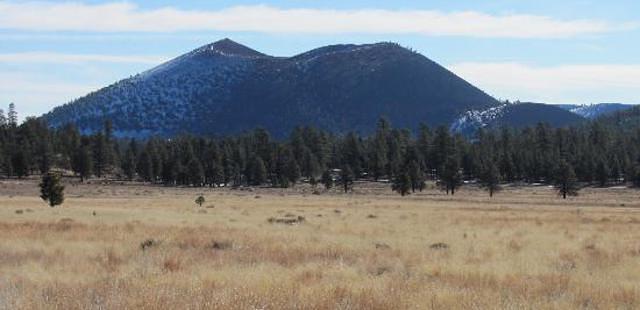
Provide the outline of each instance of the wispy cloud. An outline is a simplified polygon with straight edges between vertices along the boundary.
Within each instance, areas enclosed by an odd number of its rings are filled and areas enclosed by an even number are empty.
[[[6,104],[10,102],[15,102],[21,117],[39,115],[62,103],[67,102],[74,98],[77,98],[97,89],[99,85],[92,85],[80,82],[65,82],[48,76],[44,76],[29,74],[24,74],[13,72],[0,72],[0,108],[4,109]]]
[[[89,54],[70,54],[47,52],[26,52],[24,53],[14,53],[0,54],[0,63],[18,64],[29,63],[71,64],[98,63],[128,63],[151,64],[159,64],[167,60],[167,57],[157,56],[127,56],[111,55]]]
[[[171,7],[152,9],[143,9],[131,3],[117,2],[93,5],[74,2],[26,2],[0,1],[0,29],[31,31],[125,32],[230,31],[243,31],[267,33],[310,33],[333,34],[340,33],[417,34],[433,36],[454,36],[516,38],[563,38],[622,30],[636,26],[629,24],[613,24],[605,21],[581,19],[573,20],[561,20],[546,16],[520,14],[492,15],[474,11],[446,12],[431,10],[391,10],[369,9],[347,10],[312,9],[284,9],[263,5],[239,6],[218,10],[183,10]]]
[[[513,62],[504,63],[461,63],[448,66],[452,71],[493,95],[500,98],[553,103],[585,103],[608,102],[640,103],[640,64],[622,65],[599,64],[579,65],[567,65],[544,67],[534,66]]]

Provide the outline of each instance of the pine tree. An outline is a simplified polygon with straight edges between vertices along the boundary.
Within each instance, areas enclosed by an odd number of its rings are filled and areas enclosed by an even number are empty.
[[[390,126],[386,119],[383,118],[378,121],[378,125],[374,139],[373,144],[373,148],[371,158],[371,171],[373,174],[375,180],[377,180],[387,172],[388,168],[388,150],[387,141],[389,133]]]
[[[596,170],[596,179],[598,183],[599,186],[602,187],[606,186],[608,182],[610,174],[609,166],[607,164],[605,160],[600,160],[598,163]]]
[[[341,174],[340,183],[342,186],[345,193],[346,193],[352,190],[353,188],[354,179],[354,175],[353,171],[350,166],[346,165],[342,168]]]
[[[48,137],[44,137],[43,141],[40,142],[38,154],[39,160],[38,167],[41,173],[41,174],[45,174],[50,170],[52,163],[53,158],[50,142],[48,141]]]
[[[14,103],[10,103],[7,115],[7,121],[9,126],[14,128],[17,127],[18,123],[18,116],[17,112],[15,108],[15,104]]]
[[[136,170],[139,175],[144,181],[151,182],[156,182],[156,177],[155,179],[156,174],[152,158],[148,150],[144,149],[139,156],[136,166]]]
[[[129,181],[133,180],[136,170],[136,161],[137,163],[135,151],[130,145],[125,152],[124,158],[122,158],[121,163],[121,167],[124,174]]]
[[[480,186],[489,192],[490,197],[492,197],[494,193],[501,190],[500,183],[500,172],[497,166],[493,161],[489,161],[485,166],[482,173],[480,177]]]
[[[76,151],[72,160],[72,168],[74,172],[80,176],[82,182],[91,176],[92,172],[93,165],[91,153],[89,146],[85,145],[81,145]]]
[[[422,191],[425,187],[425,177],[423,172],[420,166],[416,160],[412,160],[407,167],[407,172],[410,179],[411,191],[414,192],[417,190]]]
[[[397,192],[402,196],[409,194],[412,188],[412,184],[410,176],[408,171],[405,169],[394,178],[392,186],[392,190]]]
[[[93,160],[94,165],[93,170],[95,174],[98,178],[101,178],[105,172],[107,168],[107,156],[108,149],[107,142],[104,135],[101,133],[99,133],[94,136],[93,147],[93,154],[94,162]]]
[[[47,173],[43,175],[40,185],[39,183],[41,193],[40,197],[52,207],[62,204],[64,200],[64,187],[61,183],[60,174],[56,173]]]
[[[264,162],[261,157],[257,156],[256,156],[253,163],[251,172],[252,178],[251,176],[252,184],[252,185],[257,186],[261,185],[267,182],[268,173]]]
[[[295,160],[293,157],[290,161],[289,159],[286,170],[287,171],[286,175],[289,181],[292,185],[295,185],[300,178],[301,176],[301,172],[300,167]]]
[[[579,190],[576,179],[575,173],[573,168],[566,160],[562,159],[559,164],[556,173],[555,184],[556,188],[561,196],[565,199],[569,196],[577,196]]]
[[[204,170],[201,163],[196,159],[194,158],[188,163],[187,168],[187,178],[189,179],[189,183],[194,186],[199,187],[203,185],[204,179]]]
[[[4,113],[4,110],[2,109],[0,109],[0,129],[5,128],[8,124],[7,118]]]
[[[321,181],[325,188],[327,190],[331,189],[334,185],[334,180],[330,170],[325,170],[322,175],[321,180]]]
[[[446,160],[443,167],[441,177],[441,186],[448,194],[455,195],[455,190],[462,185],[462,178],[458,161],[454,156],[449,156]]]
[[[19,148],[12,156],[11,165],[14,174],[19,178],[26,177],[29,173],[29,160],[27,157],[27,152],[23,148]]]

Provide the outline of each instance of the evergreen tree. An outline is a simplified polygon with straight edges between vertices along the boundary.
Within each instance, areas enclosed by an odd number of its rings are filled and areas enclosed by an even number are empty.
[[[187,167],[187,171],[186,171],[189,182],[192,185],[198,187],[202,186],[204,182],[204,170],[201,164],[198,160],[194,158],[188,163]]]
[[[410,181],[411,187],[411,191],[414,192],[417,190],[422,191],[425,187],[425,177],[423,172],[420,166],[416,160],[412,160],[408,165],[406,171],[404,171],[408,174]]]
[[[443,166],[441,177],[441,186],[448,194],[455,195],[455,191],[462,185],[462,178],[458,161],[454,156],[449,156],[446,160]]]
[[[43,175],[40,185],[39,183],[41,193],[40,197],[52,207],[62,204],[64,200],[64,187],[61,183],[60,174],[56,173],[47,173]]]
[[[15,104],[14,103],[10,103],[7,115],[7,121],[9,126],[14,128],[17,127],[18,123],[18,114],[15,108]]]
[[[408,171],[406,169],[400,173],[394,178],[392,186],[392,190],[396,191],[397,192],[402,196],[409,194],[412,189],[412,184],[410,176]]]
[[[0,109],[0,129],[1,129],[5,128],[8,124],[7,118],[4,113],[4,110],[2,109]]]
[[[501,190],[500,183],[500,172],[497,166],[493,161],[489,161],[485,166],[481,175],[480,180],[480,186],[489,192],[490,197],[492,197],[494,193]]]
[[[378,121],[378,125],[374,139],[373,144],[373,148],[371,158],[371,171],[376,181],[387,172],[388,168],[388,159],[387,155],[388,151],[387,141],[389,134],[390,126],[386,119],[383,118]]]
[[[251,176],[252,184],[253,185],[258,186],[263,184],[267,182],[268,173],[264,162],[261,157],[257,156],[256,156],[253,163],[251,172],[252,178]]]
[[[92,172],[93,165],[91,153],[89,146],[85,145],[81,145],[76,151],[72,160],[72,168],[74,172],[80,176],[82,182],[91,176]]]
[[[102,133],[98,133],[98,134],[94,136],[93,147],[93,161],[94,165],[93,170],[95,174],[98,178],[101,178],[105,172],[107,168],[108,154],[107,156],[108,148],[107,141]]]
[[[569,196],[577,196],[579,189],[576,179],[574,169],[566,160],[562,159],[559,164],[557,169],[555,183],[556,188],[559,194],[565,199]]]
[[[426,168],[429,174],[433,168],[430,156],[431,152],[431,133],[430,129],[426,124],[422,123],[419,127],[418,139],[416,143],[418,149],[420,153],[420,157],[424,162],[420,164]]]
[[[29,172],[29,160],[26,152],[23,148],[19,148],[12,156],[11,165],[13,173],[19,178],[23,177],[28,176]]]
[[[137,162],[136,158],[135,149],[130,146],[125,152],[124,158],[122,158],[121,163],[121,167],[124,174],[129,181],[133,180],[136,170],[136,162]]]
[[[138,158],[136,165],[136,170],[138,174],[144,181],[149,182],[156,182],[156,177],[155,179],[156,174],[152,157],[148,150],[145,148],[141,153]]]
[[[331,189],[334,185],[334,180],[330,170],[325,170],[322,175],[321,180],[321,181],[325,188],[327,190]]]
[[[40,143],[38,154],[39,159],[38,166],[39,170],[40,168],[40,173],[43,174],[47,173],[51,168],[53,157],[51,149],[51,145],[47,138],[43,138],[43,139]]]
[[[350,166],[346,165],[342,168],[341,174],[340,183],[342,186],[345,193],[349,192],[353,189],[354,179],[354,175],[353,171]]]
[[[602,187],[606,186],[608,182],[610,174],[609,166],[607,164],[605,160],[600,160],[597,166],[596,171],[596,179],[598,183],[599,186]]]

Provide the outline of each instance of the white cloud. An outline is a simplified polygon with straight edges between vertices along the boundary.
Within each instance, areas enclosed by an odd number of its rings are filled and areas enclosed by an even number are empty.
[[[521,14],[493,15],[473,11],[447,12],[432,10],[391,10],[369,9],[347,10],[312,9],[283,9],[262,5],[229,7],[225,9],[205,11],[185,10],[169,7],[146,10],[128,2],[116,2],[94,5],[71,2],[28,2],[0,1],[0,29],[35,31],[127,32],[225,31],[243,31],[267,33],[309,33],[332,34],[340,33],[415,34],[438,36],[498,37],[505,38],[560,38],[622,30],[637,25],[623,24],[614,25],[604,21],[580,19],[576,20],[560,20],[545,16]]]
[[[28,116],[38,116],[63,103],[87,94],[92,91],[98,89],[98,85],[94,85],[70,82],[62,82],[54,78],[27,74],[0,72],[0,109],[5,109],[10,102],[16,103],[19,114],[21,118]]]
[[[640,103],[640,65],[636,64],[628,65],[609,65],[605,64],[575,65],[567,65],[543,67],[533,66],[511,62],[503,63],[460,63],[449,66],[450,70],[492,95],[501,98],[526,101],[534,101],[550,103],[586,103],[609,102]]]
[[[0,63],[16,64],[31,63],[69,64],[96,63],[128,63],[151,64],[159,64],[167,60],[167,57],[155,56],[125,56],[111,55],[89,54],[68,54],[48,52],[26,52],[24,53],[14,53],[0,54]]]

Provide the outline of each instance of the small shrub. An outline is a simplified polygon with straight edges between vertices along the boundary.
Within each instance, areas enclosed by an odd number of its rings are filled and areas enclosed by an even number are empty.
[[[199,207],[202,207],[202,205],[205,201],[205,198],[201,195],[196,198],[195,203],[199,205]]]
[[[140,249],[144,251],[153,247],[154,247],[158,246],[160,242],[156,240],[152,239],[148,239],[140,243]]]
[[[441,250],[448,249],[449,247],[449,245],[445,243],[441,242],[437,242],[439,243],[435,243],[431,245],[430,244],[430,249],[437,250]]]
[[[218,250],[225,250],[230,249],[233,247],[233,243],[230,241],[213,241],[211,244],[211,249]]]

